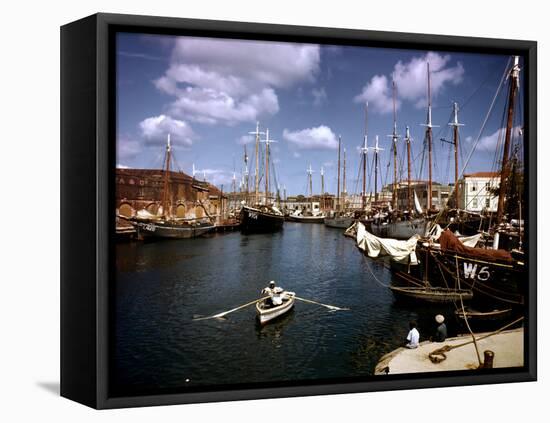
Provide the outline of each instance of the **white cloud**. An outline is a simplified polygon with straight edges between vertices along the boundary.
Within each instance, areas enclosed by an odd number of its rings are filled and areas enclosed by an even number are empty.
[[[393,105],[392,94],[388,79],[385,75],[374,75],[370,82],[364,86],[362,92],[354,98],[354,102],[368,102],[377,111],[382,114],[389,113],[393,111]],[[400,107],[400,101],[396,101],[396,107]]]
[[[241,122],[256,121],[260,115],[271,115],[277,113],[279,109],[278,98],[275,90],[288,88],[300,82],[313,82],[319,69],[320,55],[319,45],[312,45],[235,40],[182,37],[176,40],[172,53],[170,64],[164,75],[154,82],[157,89],[175,98],[170,107],[170,112],[175,116],[203,123],[215,123],[219,122],[230,125]]]
[[[295,157],[296,159],[301,158],[301,154],[299,152],[295,151],[294,151],[292,155],[294,159]]]
[[[196,169],[196,176],[200,181],[205,175],[208,182],[212,184],[218,186],[224,185],[224,191],[230,191],[233,180],[233,173],[234,172],[222,169],[217,169],[207,168],[205,169]],[[236,174],[236,180],[238,184],[241,175]]]
[[[326,103],[327,99],[327,95],[324,87],[320,87],[322,88],[314,88],[311,93],[312,93],[313,99],[314,97],[313,104],[314,106],[318,107]]]
[[[171,137],[171,141],[174,145],[191,146],[195,137],[194,133],[190,126],[185,121],[177,120],[165,115],[158,115],[160,116],[151,117],[144,120],[139,124],[145,142],[149,144],[161,144],[166,142],[167,136],[169,133]]]
[[[494,151],[498,146],[503,144],[506,130],[505,128],[500,128],[490,135],[484,136],[480,139],[477,145],[477,149],[484,151]],[[512,129],[512,139],[514,139],[521,136],[521,127],[517,126]]]
[[[116,166],[116,168],[123,169],[129,169],[129,166],[119,163],[117,163]]]
[[[331,129],[331,128],[324,125],[319,126],[296,131],[289,131],[288,129],[284,129],[283,134],[283,138],[299,149],[334,149],[338,148],[338,141],[336,136]]]
[[[395,64],[392,74],[388,76],[384,75],[375,75],[363,88],[361,93],[354,98],[354,102],[369,102],[374,106],[374,110],[382,114],[391,113],[393,109],[391,80],[395,81],[398,99],[395,104],[399,110],[402,100],[409,101],[419,108],[427,106],[427,63],[430,64],[432,98],[436,98],[445,87],[450,84],[457,85],[462,82],[464,73],[464,66],[459,62],[454,66],[450,66],[451,55],[443,55],[433,52],[429,52],[423,56],[413,58],[408,62],[404,63],[400,61]]]

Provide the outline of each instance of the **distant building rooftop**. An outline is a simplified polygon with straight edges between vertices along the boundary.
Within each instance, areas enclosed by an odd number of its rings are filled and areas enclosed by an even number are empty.
[[[496,172],[480,171],[482,172],[477,172],[469,174],[464,174],[464,178],[471,177],[490,178],[495,178],[500,176],[500,173]]]

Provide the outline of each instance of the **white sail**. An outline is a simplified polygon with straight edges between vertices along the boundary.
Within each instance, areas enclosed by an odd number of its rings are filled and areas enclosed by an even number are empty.
[[[422,214],[423,212],[423,211],[416,193],[416,191],[414,191],[414,200],[416,212],[419,214]]]
[[[367,231],[364,225],[359,222],[356,228],[357,231],[356,236],[357,247],[366,252],[368,256],[374,258],[380,255],[389,255],[394,261],[402,263],[414,265],[419,264],[415,253],[417,242],[421,236],[416,235],[405,241],[387,238],[379,238]]]

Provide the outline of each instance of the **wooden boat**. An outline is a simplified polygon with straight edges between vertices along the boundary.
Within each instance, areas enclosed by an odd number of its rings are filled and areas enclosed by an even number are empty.
[[[456,287],[454,288],[435,286],[430,285],[427,279],[423,280],[420,280],[404,272],[400,271],[395,276],[406,282],[416,286],[390,286],[390,288],[395,295],[404,299],[417,300],[433,303],[446,303],[458,301],[462,298],[463,301],[471,300],[473,297],[473,291],[470,289],[463,289]]]
[[[195,238],[205,234],[213,230],[216,227],[210,223],[198,221],[188,222],[180,222],[159,220],[146,222],[140,221],[131,221],[132,225],[135,227],[139,237],[148,238],[165,238],[180,239]]]
[[[527,267],[524,261],[503,250],[475,248],[464,246],[451,231],[446,230],[439,236],[440,250],[435,249],[429,246],[421,245],[417,248],[417,254],[426,256],[428,264],[426,270],[429,280],[440,278],[442,274],[450,281],[455,281],[458,274],[462,286],[475,292],[477,298],[483,298],[492,304],[496,302],[504,309],[514,305],[523,305],[526,289],[526,282]]]
[[[333,217],[328,217],[324,219],[324,222],[325,226],[334,228],[345,229],[349,228],[353,223],[354,222],[354,218],[353,217],[341,216],[335,216]]]
[[[323,214],[317,215],[316,216],[312,215],[294,215],[292,214],[288,216],[288,220],[290,221],[302,223],[324,223],[325,218]]]
[[[468,320],[481,321],[495,321],[504,319],[509,317],[512,312],[512,308],[497,310],[497,309],[490,311],[479,311],[467,308],[465,308],[464,312],[461,310],[456,310],[455,314],[459,319],[464,320],[466,317]]]
[[[255,184],[254,205],[243,205],[240,212],[240,217],[241,229],[243,233],[260,233],[275,232],[282,229],[284,221],[284,215],[270,200],[269,192],[270,144],[275,141],[269,138],[269,129],[266,129],[265,136],[265,140],[260,140],[260,134],[264,133],[259,131],[259,121],[256,127],[256,131],[249,133],[255,135],[256,142],[256,173]],[[265,173],[264,177],[265,181],[265,196],[263,204],[261,204],[259,193],[259,142],[265,143],[265,166],[264,164]],[[245,154],[245,162],[247,162],[246,153]]]
[[[188,218],[177,218],[171,215],[170,208],[171,199],[170,184],[170,168],[172,157],[172,150],[170,140],[170,134],[168,134],[167,139],[165,159],[165,164],[163,168],[164,177],[162,197],[162,215],[154,215],[144,210],[140,210],[134,217],[129,217],[117,216],[130,222],[136,230],[138,238],[145,239],[160,239],[164,238],[179,239],[195,238],[209,232],[215,228],[211,218],[206,219]],[[208,187],[196,187],[193,184],[193,188],[208,191]],[[199,204],[204,208],[202,204],[199,199]]]
[[[257,233],[274,232],[282,229],[284,221],[284,215],[274,208],[263,206],[257,207],[243,206],[240,216],[241,228],[242,232],[247,233]]]
[[[472,299],[474,293],[470,290],[434,287],[404,287],[390,286],[390,288],[395,295],[405,298],[415,300],[419,300],[431,303],[445,303],[459,301],[461,297],[463,301]]]
[[[371,222],[371,233],[380,238],[390,238],[402,240],[406,240],[415,235],[424,236],[426,232],[427,222],[425,218],[415,218],[415,219],[392,222]]]
[[[285,298],[285,291],[281,294],[283,297],[283,303],[278,306],[271,306],[268,299],[256,303],[256,309],[259,322],[263,325],[276,318],[290,311],[294,305],[295,301],[295,295],[287,292],[287,296]]]
[[[324,219],[324,226],[341,229],[347,229],[354,223],[354,218],[352,214],[345,211],[345,206],[342,208],[340,190],[340,163],[341,141],[341,137],[339,137],[338,150],[338,161],[337,184],[336,210],[328,213],[328,214]],[[346,151],[344,147],[344,163],[343,170],[344,190],[345,192],[346,168]]]

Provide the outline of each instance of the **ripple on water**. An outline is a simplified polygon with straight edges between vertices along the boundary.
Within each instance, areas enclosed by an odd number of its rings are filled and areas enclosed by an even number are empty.
[[[432,316],[433,311],[396,304],[390,291],[375,281],[352,240],[341,236],[339,231],[314,224],[285,223],[285,229],[277,234],[249,235],[233,233],[192,240],[117,245],[115,304],[115,326],[114,385],[121,393],[126,389],[147,390],[163,388],[193,388],[210,385],[351,377],[372,374],[374,366],[381,355],[400,345],[406,334],[408,320],[421,318],[421,335],[431,330],[431,320],[421,316]],[[191,321],[194,315],[208,315],[227,310],[257,298],[261,289],[273,278],[280,285],[302,297],[337,306],[350,307],[351,311],[330,312],[324,308],[297,301],[293,310],[278,320],[263,327],[256,322],[253,306],[232,314],[223,320]],[[371,267],[382,283],[390,283],[390,273],[385,267],[371,262]]]

